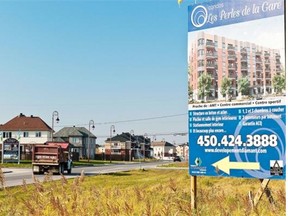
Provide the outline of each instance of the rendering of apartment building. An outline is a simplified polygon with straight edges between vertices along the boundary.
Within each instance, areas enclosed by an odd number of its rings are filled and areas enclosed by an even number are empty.
[[[255,96],[265,96],[273,94],[272,80],[275,75],[281,73],[283,69],[280,59],[280,51],[273,49],[263,47],[256,44],[227,38],[209,34],[203,32],[199,32],[194,40],[189,42],[191,46],[189,53],[189,70],[188,81],[190,90],[192,94],[189,92],[191,99],[189,100],[198,101],[203,100],[203,95],[199,97],[199,78],[204,74],[210,75],[212,79],[207,100],[224,100],[225,96],[221,92],[221,86],[222,82],[225,77],[231,81],[229,96],[233,98],[242,97],[238,89],[239,81],[242,78],[247,78],[249,82],[249,93],[246,95]]]

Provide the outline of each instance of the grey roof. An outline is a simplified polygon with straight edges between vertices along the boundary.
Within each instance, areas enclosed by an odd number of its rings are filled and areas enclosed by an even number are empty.
[[[64,142],[66,141],[61,138],[61,137],[57,137],[52,139],[54,140],[52,141],[59,142]],[[52,136],[54,137],[54,135]]]
[[[69,137],[88,137],[88,136],[92,138],[97,138],[93,133],[89,132],[89,130],[84,127],[65,127],[63,128],[53,135],[53,137],[62,137],[60,138]]]
[[[153,141],[151,144],[151,146],[176,146],[166,141]]]
[[[143,143],[145,140],[145,143],[150,142],[150,139],[145,137],[142,135],[137,135],[131,134],[127,132],[124,133],[120,134],[118,134],[116,135],[111,137],[112,142],[113,141],[126,142],[131,140],[132,142],[133,143],[138,142]],[[106,142],[109,142],[110,141],[110,137],[108,138],[107,138]]]

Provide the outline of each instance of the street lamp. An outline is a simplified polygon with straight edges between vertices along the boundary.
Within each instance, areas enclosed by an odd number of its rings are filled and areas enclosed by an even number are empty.
[[[143,160],[145,161],[146,145],[145,147],[146,143],[146,137],[148,137],[148,135],[146,132],[143,136],[144,140],[143,138],[144,141],[143,146]]]
[[[111,161],[112,147],[112,133],[115,133],[115,127],[116,126],[112,125],[110,127],[110,163],[113,161]]]
[[[90,128],[92,124],[92,129],[96,128],[95,127],[94,122],[95,121],[91,120],[89,122],[89,127],[88,142],[88,163],[90,160]]]
[[[59,114],[58,111],[54,111],[52,114],[52,128],[51,139],[53,143],[53,139],[54,127],[54,122],[55,120],[57,124],[60,120],[59,118]],[[57,117],[56,118],[56,119],[53,118]]]
[[[129,161],[133,160],[131,159],[132,155],[131,156],[132,150],[131,152],[132,146],[132,134],[134,134],[134,130],[131,130],[130,133],[130,143],[129,156]]]

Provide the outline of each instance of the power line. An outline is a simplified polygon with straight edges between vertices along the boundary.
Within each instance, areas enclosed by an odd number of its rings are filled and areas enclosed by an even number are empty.
[[[185,136],[189,133],[187,132],[170,132],[168,133],[155,133],[147,134],[146,133],[147,137],[160,136]],[[109,137],[109,135],[97,135],[97,138],[105,138]]]
[[[178,114],[162,116],[153,117],[145,118],[134,119],[118,121],[102,122],[95,122],[95,125],[103,125],[112,124],[127,123],[132,122],[145,121],[159,119],[171,118],[176,117],[188,115],[188,113],[184,113],[186,114]],[[90,125],[86,123],[84,124],[76,124],[72,126],[85,126]],[[56,127],[69,127],[72,125],[59,125]]]

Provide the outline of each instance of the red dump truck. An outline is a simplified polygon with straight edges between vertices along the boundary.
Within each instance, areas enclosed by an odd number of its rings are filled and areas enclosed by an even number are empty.
[[[42,145],[37,145],[33,146],[32,159],[32,170],[34,174],[39,174],[49,172],[61,174],[62,173],[63,175],[66,170],[68,174],[70,174],[72,169],[72,160],[70,159],[69,150],[69,143],[56,143],[52,142]]]

